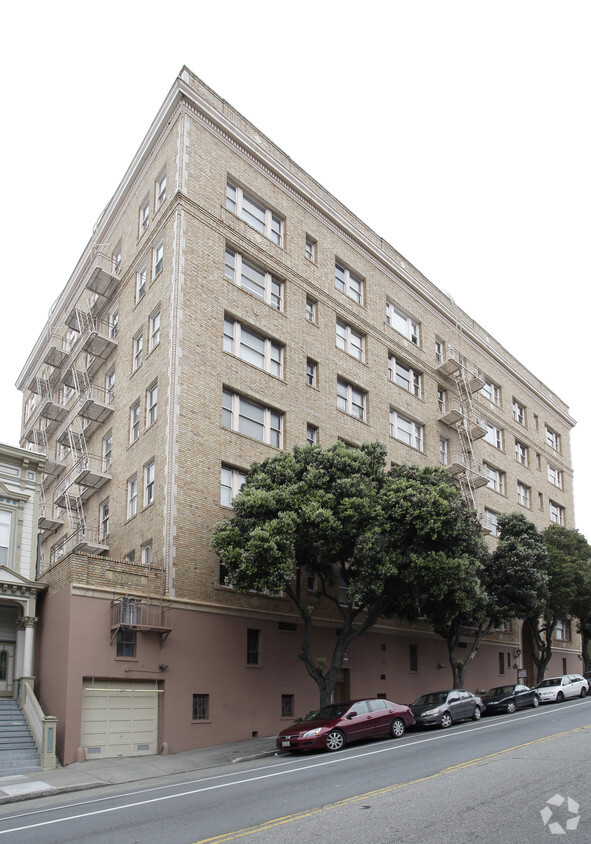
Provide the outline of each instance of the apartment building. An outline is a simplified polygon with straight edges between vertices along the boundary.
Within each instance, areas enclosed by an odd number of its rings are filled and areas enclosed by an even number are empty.
[[[255,594],[241,595],[226,587],[210,543],[212,525],[227,516],[250,464],[298,444],[382,440],[393,463],[445,464],[480,514],[483,528],[494,544],[498,513],[520,510],[541,529],[553,522],[574,527],[570,431],[574,423],[564,402],[391,247],[186,68],[182,69],[54,306],[17,382],[23,393],[22,446],[44,454],[39,575],[47,586],[39,610],[36,676],[39,700],[58,717],[58,748],[63,763],[87,757],[175,751],[272,733],[317,704],[317,690],[297,658],[301,629],[286,598]],[[375,694],[405,701],[448,679],[446,646],[424,626],[385,621],[351,647],[339,686],[339,695]],[[470,688],[512,679],[523,660],[520,624],[516,622],[488,639],[470,672]],[[568,632],[555,655],[555,670],[578,670],[579,645]],[[328,610],[318,627],[318,654],[332,649],[337,623]]]

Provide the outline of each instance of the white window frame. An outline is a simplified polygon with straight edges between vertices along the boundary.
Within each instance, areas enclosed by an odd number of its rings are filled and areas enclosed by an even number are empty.
[[[436,338],[435,341],[435,357],[436,361],[440,364],[444,362],[445,345],[443,340]]]
[[[112,447],[113,441],[112,432],[110,432],[103,437],[102,444],[102,457],[103,471],[107,473],[112,464]]]
[[[390,407],[390,436],[399,441],[420,452],[424,452],[424,425],[416,421],[405,414],[401,414],[396,408]]]
[[[484,513],[489,525],[491,535],[495,537],[499,535],[498,518],[498,513],[487,508],[485,508]]]
[[[226,209],[235,214],[256,230],[267,237],[278,246],[283,246],[283,236],[284,222],[282,218],[261,202],[245,191],[239,186],[228,180],[226,190]]]
[[[397,358],[395,354],[390,354],[388,358],[388,374],[391,381],[402,389],[417,397],[421,397],[422,389],[422,373],[414,369],[402,359]],[[440,399],[438,389],[438,402]]]
[[[308,261],[315,263],[316,259],[317,241],[309,235],[306,235],[305,242],[305,256]]]
[[[515,458],[517,462],[524,466],[528,466],[528,447],[522,443],[516,440],[515,443]]]
[[[13,512],[3,507],[0,510],[0,564],[10,567],[11,563],[11,546],[13,519]]]
[[[116,338],[118,333],[119,311],[119,304],[117,304],[110,312],[108,316],[108,322],[109,324],[108,329],[109,337],[112,339]]]
[[[222,426],[226,428],[276,448],[282,448],[283,436],[283,413],[240,394],[224,388],[222,403]],[[250,432],[254,428],[262,433],[260,437]],[[253,411],[257,411],[256,417],[247,415]]]
[[[548,481],[558,489],[563,489],[563,471],[555,467],[548,463]]]
[[[517,423],[521,425],[525,425],[525,407],[520,404],[516,399],[513,399],[513,403],[512,408],[513,418]]]
[[[420,346],[420,324],[398,306],[387,300],[386,307],[386,321],[388,325],[415,345]]]
[[[306,301],[306,317],[307,321],[313,324],[317,324],[317,301],[307,296]]]
[[[110,512],[109,503],[109,499],[107,499],[101,503],[99,515],[99,528],[100,540],[103,541],[109,537],[109,518]]]
[[[134,518],[137,514],[137,475],[135,475],[127,481],[127,519]]]
[[[146,391],[146,427],[149,427],[156,422],[157,418],[158,387],[158,383],[154,382]]]
[[[306,441],[307,445],[313,446],[318,444],[318,427],[308,423],[306,431]]]
[[[352,326],[337,318],[336,323],[336,343],[337,347],[356,359],[362,362],[365,360],[365,335],[353,328]]]
[[[361,421],[366,421],[367,405],[367,393],[360,388],[341,378],[337,378],[337,408],[351,416]]]
[[[159,241],[156,245],[153,250],[153,263],[152,278],[154,279],[161,273],[163,269],[164,249],[164,245],[163,241]]]
[[[130,424],[129,441],[131,445],[138,440],[140,435],[141,403],[139,399],[130,407]]]
[[[310,358],[307,358],[306,365],[306,381],[307,385],[316,388],[318,385],[318,366],[317,362]]]
[[[133,354],[132,371],[134,372],[138,370],[142,363],[143,353],[143,333],[140,333],[134,338],[133,343]]]
[[[136,305],[142,299],[146,292],[147,288],[147,264],[143,264],[138,270],[136,274]]]
[[[233,507],[232,502],[234,498],[240,491],[245,481],[247,476],[246,472],[228,464],[222,463],[221,468],[220,491],[220,505],[228,507]]]
[[[556,622],[555,631],[555,639],[558,641],[572,641],[572,629],[571,622],[572,621],[558,618]]]
[[[560,453],[560,444],[561,442],[560,435],[548,426],[546,426],[546,444],[554,450]]]
[[[226,316],[224,320],[224,328],[223,347],[225,351],[258,368],[278,378],[283,378],[283,346],[271,338],[261,334],[239,321]],[[258,347],[252,345],[253,341],[257,343]]]
[[[149,326],[149,354],[159,345],[160,339],[160,330],[161,312],[159,310],[150,317]]]
[[[531,508],[531,488],[525,484],[517,480],[516,488],[517,494],[517,501],[520,505],[529,509]]]
[[[155,460],[151,460],[148,464],[145,465],[143,474],[144,478],[144,508],[150,505],[154,502],[155,492]]]
[[[492,445],[499,450],[503,451],[503,430],[489,423],[486,423],[487,427],[487,432],[484,438],[485,441]]]
[[[354,273],[345,265],[337,261],[335,264],[335,287],[358,304],[363,305],[364,301],[364,283],[363,279]]]
[[[150,205],[149,198],[146,198],[140,207],[139,214],[139,232],[140,236],[146,232],[148,228],[149,224],[150,212]]]
[[[111,265],[112,271],[115,276],[119,276],[121,272],[122,266],[122,245],[120,241],[115,248],[112,253],[111,260]]]
[[[153,546],[152,539],[142,544],[141,549],[141,562],[144,567],[148,567],[152,564],[153,556]]]
[[[442,466],[447,466],[449,457],[449,440],[441,436],[440,435],[439,441],[440,445],[439,454],[439,461]]]
[[[485,380],[484,384],[480,392],[484,399],[497,406],[500,406],[500,386],[489,380]]]
[[[245,257],[239,252],[227,246],[225,254],[225,278],[239,287],[267,304],[276,310],[283,311],[284,293],[284,282],[279,279],[253,261]],[[261,275],[263,280],[254,280],[245,273],[245,269]]]
[[[167,178],[166,171],[163,171],[160,175],[156,180],[155,187],[155,211],[158,211],[165,201],[166,197],[166,184]]]
[[[484,462],[483,467],[489,479],[487,485],[488,488],[499,494],[504,495],[505,493],[505,489],[506,473]]]
[[[553,501],[551,499],[549,502],[550,514],[550,522],[563,526],[565,525],[565,508]]]

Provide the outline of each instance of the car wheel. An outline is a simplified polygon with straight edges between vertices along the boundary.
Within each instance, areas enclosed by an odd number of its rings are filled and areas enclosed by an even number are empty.
[[[557,696],[556,697],[556,702],[563,702],[565,699],[564,695],[562,692],[558,692]]]
[[[450,727],[453,722],[452,715],[448,712],[444,712],[441,717],[441,727],[446,728]]]
[[[479,707],[475,705],[474,711],[472,716],[472,720],[478,721],[481,717],[481,711]]]
[[[580,693],[580,697],[583,698],[586,696],[587,691],[585,687],[582,687]]]
[[[345,743],[345,737],[343,733],[339,730],[331,730],[328,734],[326,738],[326,746],[329,751],[337,751],[344,747]]]
[[[515,712],[517,707],[515,701],[509,701],[507,705],[507,712],[511,714]]]
[[[390,733],[391,737],[396,738],[400,738],[404,733],[406,728],[403,720],[399,718],[395,718],[391,724]]]
[[[539,705],[539,698],[536,696],[535,695],[532,702],[532,706],[536,709]]]

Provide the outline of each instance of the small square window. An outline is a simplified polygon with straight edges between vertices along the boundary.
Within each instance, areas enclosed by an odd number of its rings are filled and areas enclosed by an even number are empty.
[[[144,507],[148,506],[153,503],[155,491],[155,462],[152,461],[144,467]]]
[[[140,436],[140,402],[139,400],[130,408],[130,443],[134,443]]]
[[[127,518],[129,519],[133,517],[137,514],[137,477],[135,476],[129,480],[127,486]]]
[[[142,565],[149,567],[152,563],[153,557],[153,553],[152,540],[143,544],[141,554]]]
[[[306,437],[306,441],[308,445],[318,445],[318,429],[315,425],[308,424],[307,427]]]
[[[160,339],[160,310],[151,316],[149,326],[149,351],[151,352],[159,345]]]
[[[281,694],[281,718],[294,718],[294,694]]]
[[[203,694],[199,693],[197,694],[193,694],[192,720],[197,721],[202,721],[209,720],[209,694]]]
[[[160,176],[156,181],[155,190],[155,210],[158,210],[162,206],[165,201],[166,197],[166,172],[163,172]]]
[[[318,366],[316,362],[309,358],[308,357],[306,364],[306,382],[308,386],[314,387],[318,387],[318,371],[317,373]]]
[[[146,391],[146,427],[151,426],[157,419],[158,386],[156,382]]]
[[[116,656],[120,658],[135,658],[136,654],[136,631],[125,628],[121,628],[117,631],[116,644]]]
[[[152,275],[153,279],[157,277],[163,268],[164,246],[162,242],[159,242],[153,251],[153,273]]]
[[[149,224],[150,208],[149,203],[149,199],[146,199],[142,204],[140,208],[139,219],[139,231],[141,236],[147,229]]]
[[[306,259],[314,263],[316,262],[316,250],[317,244],[316,240],[306,234],[305,247],[305,255]]]
[[[140,301],[143,297],[146,291],[147,281],[147,268],[145,264],[137,271],[136,278],[136,303]]]
[[[141,366],[143,353],[143,333],[134,338],[133,345],[133,352],[132,371],[135,371]]]
[[[260,662],[260,630],[248,628],[247,631],[247,665],[258,665]]]
[[[310,322],[316,324],[317,322],[317,302],[309,297],[306,297],[306,319]]]

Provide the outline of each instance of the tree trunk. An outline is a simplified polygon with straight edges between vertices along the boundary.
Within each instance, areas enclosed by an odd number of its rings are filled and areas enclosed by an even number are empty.
[[[556,619],[547,620],[540,628],[538,619],[529,620],[530,631],[531,631],[532,658],[537,670],[536,684],[544,680],[545,672],[552,656],[552,638],[556,623]]]

